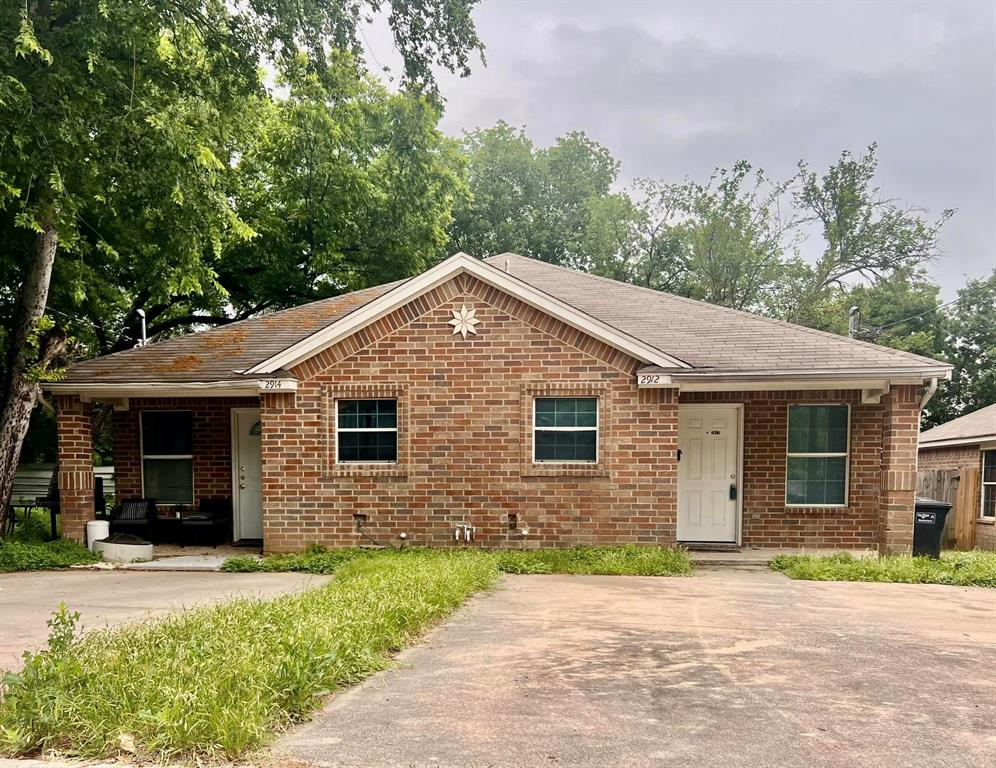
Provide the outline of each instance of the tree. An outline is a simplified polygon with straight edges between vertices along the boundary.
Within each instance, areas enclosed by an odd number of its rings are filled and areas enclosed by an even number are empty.
[[[856,158],[848,151],[844,151],[836,163],[822,176],[812,172],[804,161],[799,162],[800,185],[794,196],[795,205],[806,218],[818,226],[824,241],[824,249],[816,263],[796,288],[796,297],[789,319],[806,324],[818,322],[819,308],[831,290],[844,288],[851,282],[861,279],[874,282],[896,273],[913,274],[938,255],[937,239],[940,229],[955,211],[946,209],[935,222],[928,222],[918,208],[900,205],[893,199],[884,198],[874,182],[877,165],[877,145],[871,144],[865,154]]]
[[[468,165],[469,198],[457,207],[450,232],[451,248],[482,257],[510,250],[556,264],[586,268],[592,263],[584,251],[591,203],[608,195],[618,171],[618,164],[605,148],[581,132],[572,132],[557,139],[552,147],[538,149],[522,130],[500,121],[496,126],[467,133],[462,144]]]
[[[31,0],[0,7],[0,29],[9,44],[0,47],[0,222],[4,284],[17,287],[0,297],[12,331],[5,338],[0,417],[0,508],[7,509],[14,472],[41,380],[58,357],[66,333],[44,315],[54,274],[58,285],[70,285],[77,306],[107,300],[127,303],[114,284],[90,293],[83,261],[156,276],[154,282],[136,293],[139,300],[172,309],[174,297],[196,297],[204,303],[221,303],[227,297],[210,262],[231,242],[255,235],[232,207],[226,184],[256,99],[265,98],[260,65],[266,60],[278,68],[305,55],[315,76],[328,81],[342,61],[334,52],[351,49],[356,67],[361,67],[358,23],[385,4],[379,0],[328,3],[321,0],[252,0],[246,3],[137,3],[115,0],[92,4],[76,0]],[[481,47],[468,12],[474,1],[394,0],[389,20],[406,65],[402,86],[435,99],[434,64],[466,74],[469,56]],[[119,323],[126,330],[133,322],[135,304]],[[109,337],[109,329],[96,323],[93,335]]]
[[[596,199],[591,206],[588,247],[596,273],[738,309],[770,310],[787,266],[785,255],[796,241],[795,218],[782,216],[778,204],[791,183],[772,183],[761,170],[755,171],[743,160],[729,170],[718,168],[706,184],[689,181],[678,184],[641,179],[622,195]]]
[[[954,367],[951,381],[943,384],[930,411],[928,425],[934,425],[973,411],[996,402],[996,269],[987,277],[968,281],[965,287],[958,291],[957,298],[947,314],[947,357]]]
[[[589,218],[585,250],[591,261],[591,270],[596,274],[658,290],[688,294],[689,255],[688,227],[682,222],[683,212],[687,210],[687,186],[646,179],[637,179],[629,192],[593,199],[589,206]]]
[[[760,168],[754,172],[748,162],[740,161],[730,170],[718,169],[707,185],[689,184],[687,196],[689,251],[689,265],[693,296],[715,304],[742,310],[765,311],[778,293],[785,268],[785,254],[795,242],[797,219],[780,215],[779,202],[792,182],[773,183]]]

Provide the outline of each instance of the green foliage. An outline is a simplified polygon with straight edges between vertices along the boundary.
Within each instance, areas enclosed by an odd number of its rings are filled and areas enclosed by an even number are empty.
[[[678,548],[670,548],[635,546],[577,546],[579,547],[524,550],[503,550],[495,553],[499,570],[505,573],[518,574],[569,574],[651,576],[674,576],[691,575],[692,565],[685,550]]]
[[[494,127],[465,134],[462,147],[467,159],[470,198],[458,202],[450,232],[451,250],[460,250],[479,257],[512,251],[556,264],[584,268],[590,262],[585,251],[590,207],[594,201],[607,197],[620,165],[604,147],[577,130],[559,137],[552,147],[537,148],[521,129],[500,122]]]
[[[48,510],[34,509],[26,516],[19,517],[12,533],[0,542],[0,573],[65,568],[75,565],[88,564],[100,561],[100,557],[90,552],[84,547],[72,541],[60,539],[52,541],[48,540],[50,533],[50,522]]]
[[[954,366],[952,380],[943,384],[930,413],[932,424],[936,424],[996,402],[996,269],[987,277],[969,281],[958,293],[956,302],[945,317],[948,334],[946,353],[948,359]]]
[[[53,619],[49,648],[38,654],[27,654],[23,671],[6,675],[0,711],[0,751],[9,755],[33,754],[52,748],[80,757],[110,756],[123,751],[136,751],[139,757],[161,760],[176,756],[233,758],[265,743],[275,732],[308,715],[330,693],[390,664],[390,657],[475,592],[490,586],[498,576],[492,560],[475,554],[413,550],[354,560],[339,570],[336,579],[324,587],[271,600],[242,599],[118,629],[72,635],[73,617],[64,610]]]
[[[996,552],[973,551],[969,552],[943,552],[939,560],[923,557],[912,557],[905,555],[863,558],[856,558],[845,552],[829,556],[793,555],[777,555],[771,563],[771,568],[781,572],[794,579],[830,581],[856,581],[946,584],[966,586],[996,587]]]
[[[59,539],[53,541],[17,540],[9,537],[0,542],[0,573],[67,568],[71,566],[98,562],[100,557],[90,552],[84,547],[72,541]]]
[[[500,572],[518,574],[584,574],[665,576],[690,574],[692,569],[691,563],[684,549],[634,546],[580,546],[567,548],[485,551],[475,550],[482,557],[493,557]],[[265,558],[241,557],[227,558],[221,570],[232,572],[275,572],[294,571],[324,574],[334,573],[343,565],[357,559],[372,558],[388,555],[394,550],[360,548],[329,550],[313,544],[304,553],[273,555]]]

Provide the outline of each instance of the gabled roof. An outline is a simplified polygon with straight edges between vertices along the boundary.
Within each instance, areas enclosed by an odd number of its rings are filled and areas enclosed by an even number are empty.
[[[485,260],[530,284],[652,345],[686,361],[697,369],[709,369],[714,372],[743,372],[881,369],[901,369],[946,368],[946,364],[909,353],[809,328],[568,269],[513,254],[502,254]]]
[[[965,445],[996,441],[996,404],[992,404],[920,433],[919,446],[925,448]]]
[[[646,363],[646,370],[665,372],[677,379],[789,377],[886,378],[948,376],[950,365],[912,354],[566,269],[509,253],[480,260],[459,253],[418,276],[273,313],[76,364],[70,368],[63,380],[48,387],[58,392],[84,383],[123,387],[126,383],[187,384],[218,382],[248,382],[263,377],[286,377],[290,368],[460,273],[468,273]]]

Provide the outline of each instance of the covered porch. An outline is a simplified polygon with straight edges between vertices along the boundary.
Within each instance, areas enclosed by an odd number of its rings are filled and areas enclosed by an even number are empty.
[[[111,409],[116,495],[114,508],[108,510],[112,531],[128,532],[163,546],[233,543],[259,547],[263,546],[260,396],[253,381],[252,388],[225,388],[191,395],[183,391],[153,392],[146,386],[139,390],[112,393],[97,391],[60,392],[55,384],[58,434],[58,481],[64,537],[84,542],[87,522],[95,518],[93,450],[94,411],[97,403]]]

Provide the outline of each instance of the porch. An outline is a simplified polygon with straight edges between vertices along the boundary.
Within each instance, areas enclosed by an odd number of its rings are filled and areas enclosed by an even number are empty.
[[[130,398],[113,400],[112,424],[116,502],[110,513],[113,526],[157,543],[157,549],[201,544],[205,536],[222,543],[262,546],[261,453],[261,431],[259,397],[212,397]],[[61,395],[57,396],[59,447],[58,485],[60,490],[63,537],[84,541],[85,523],[94,518],[94,469],[92,465],[93,403],[79,397]],[[210,523],[215,529],[221,515],[226,519],[220,530],[206,531]],[[126,503],[134,510],[129,515],[121,515]]]

